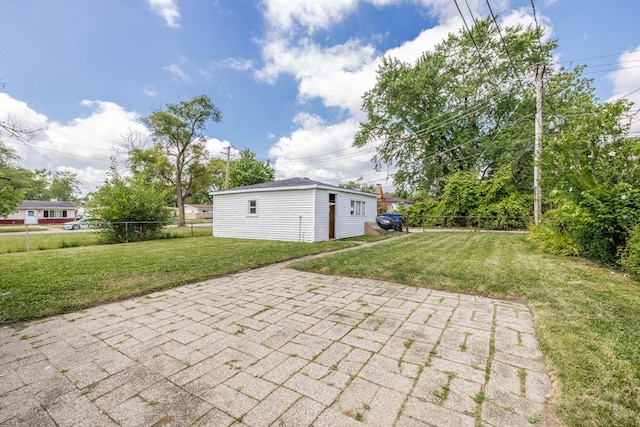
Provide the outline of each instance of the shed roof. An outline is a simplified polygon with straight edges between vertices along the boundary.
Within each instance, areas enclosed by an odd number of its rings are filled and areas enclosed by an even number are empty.
[[[212,205],[210,204],[185,204],[185,208],[187,206],[200,210],[208,210],[212,208]]]
[[[281,190],[312,189],[315,188],[339,191],[340,192],[349,193],[377,197],[376,194],[349,189],[327,184],[304,177],[297,177],[280,180],[245,186],[224,190],[217,191],[213,193],[214,195],[244,192],[257,192]]]
[[[66,201],[53,201],[31,200],[24,200],[16,207],[20,209],[31,208],[37,209],[44,208],[59,208],[75,209],[76,205],[70,202]]]

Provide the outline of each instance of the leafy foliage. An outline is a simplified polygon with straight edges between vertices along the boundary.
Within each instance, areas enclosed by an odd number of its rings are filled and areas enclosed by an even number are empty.
[[[155,145],[152,149],[132,148],[130,156],[134,168],[148,177],[161,179],[168,186],[174,190],[180,223],[184,224],[184,199],[203,189],[209,189],[211,185],[211,178],[207,170],[208,153],[205,147],[206,140],[204,136],[205,124],[210,120],[216,122],[221,121],[221,112],[211,101],[207,96],[201,95],[187,101],[183,101],[177,104],[167,104],[166,109],[155,112],[145,119],[145,123],[151,130]]]
[[[101,229],[107,241],[111,243],[119,243],[136,241],[151,240],[157,238],[169,219],[170,213],[165,201],[166,195],[165,193],[147,185],[143,180],[135,178],[125,178],[120,176],[113,166],[110,173],[111,178],[93,194],[94,213],[100,220]]]
[[[275,178],[275,171],[268,160],[264,162],[256,158],[256,154],[247,148],[240,151],[240,157],[230,163],[229,178],[229,184],[231,188],[273,181]]]
[[[0,142],[0,218],[8,216],[24,198],[25,190],[23,189],[27,186],[29,171],[19,167],[17,163],[18,157],[14,151]]]
[[[628,269],[636,280],[640,280],[640,226],[636,226],[633,230],[630,231],[629,236],[623,256],[622,261],[622,265]]]
[[[410,225],[415,226],[473,227],[485,229],[497,229],[501,230],[526,228],[532,208],[532,197],[527,193],[523,193],[518,190],[515,179],[515,171],[509,165],[497,171],[491,179],[479,180],[477,171],[462,171],[453,175],[448,179],[441,196],[438,200],[416,203],[408,209],[409,221]]]
[[[25,199],[32,200],[45,200],[56,199],[64,201],[71,201],[76,202],[78,198],[80,182],[76,173],[70,171],[64,170],[54,172],[43,169],[36,169],[29,177],[25,194]]]
[[[374,193],[375,191],[375,184],[369,184],[363,183],[363,178],[361,177],[356,180],[351,180],[346,182],[339,185],[339,187],[348,189],[357,190],[365,192]]]
[[[490,19],[478,20],[471,31],[472,37],[464,30],[451,35],[431,52],[426,52],[413,66],[393,58],[384,58],[379,68],[376,86],[365,94],[362,109],[367,115],[367,121],[361,124],[353,144],[359,148],[373,141],[378,147],[373,160],[378,170],[385,164],[392,164],[398,168],[393,181],[399,187],[437,197],[443,189],[447,177],[461,171],[480,170],[484,175],[517,161],[531,162],[530,149],[535,103],[533,86],[522,83],[521,78],[532,77],[535,64],[546,63],[557,44],[552,41],[538,47],[539,30],[531,28],[509,27],[503,30],[503,37],[513,59],[513,65],[502,44],[497,28]],[[479,61],[476,46],[482,51],[483,59]],[[513,66],[518,70],[518,77],[513,71]]]
[[[630,121],[625,119],[630,107],[626,101],[619,101],[615,103],[608,103],[593,109],[589,115],[579,115],[571,118],[571,125],[562,129],[546,140],[547,149],[543,157],[545,169],[550,171],[545,178],[545,187],[552,189],[549,194],[555,208],[547,213],[544,218],[558,235],[567,235],[566,240],[579,244],[580,254],[607,264],[619,265],[633,229],[640,221],[640,139],[626,137]]]

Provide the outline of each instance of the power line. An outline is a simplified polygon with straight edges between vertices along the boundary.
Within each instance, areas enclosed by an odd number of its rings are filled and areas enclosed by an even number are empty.
[[[633,52],[624,51],[620,52],[609,54],[590,57],[584,58],[559,61],[559,63],[568,63],[586,61],[594,59],[598,59],[616,56],[618,56],[625,53],[631,53]],[[639,53],[640,55],[640,51],[636,51],[632,53]]]
[[[594,74],[610,72],[624,70],[629,69],[640,68],[640,64],[636,66],[621,67],[602,70],[585,71],[581,74]]]
[[[534,21],[536,25],[536,29],[538,33],[538,40],[540,52],[540,53],[542,57],[542,48],[541,33],[541,29],[540,25],[538,21],[537,14],[534,2],[533,0],[530,0],[531,6],[532,6],[533,14]]]
[[[487,72],[487,76],[490,77],[491,73],[486,63],[478,45],[476,42],[474,37],[461,10],[457,0],[454,0],[457,9],[463,21],[463,23],[478,54],[478,58],[482,61],[484,67]],[[491,79],[489,80],[493,83]],[[468,7],[468,2],[467,5]],[[472,17],[473,19],[473,14]],[[474,21],[475,23],[475,18]]]
[[[502,35],[501,29],[497,21],[496,16],[494,13],[489,0],[485,0],[488,7],[493,21],[498,31],[499,37],[506,53],[510,64],[515,76],[519,83],[524,93],[525,88],[523,83],[513,61],[513,59],[507,46]]]

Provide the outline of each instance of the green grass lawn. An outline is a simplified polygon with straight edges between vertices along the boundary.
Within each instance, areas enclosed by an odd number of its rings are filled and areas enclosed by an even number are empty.
[[[93,230],[89,232],[70,230],[64,230],[60,228],[58,232],[52,233],[33,233],[34,229],[30,227],[30,232],[28,236],[30,251],[44,250],[98,245],[105,244],[98,230]],[[27,237],[24,232],[24,226],[18,230],[13,230],[13,234],[17,231],[23,233],[7,235],[0,234],[0,254],[7,253],[23,252],[27,251]],[[192,226],[188,225],[184,227],[177,227],[165,228],[162,233],[162,238],[211,236],[212,232],[211,227],[197,226]]]
[[[257,241],[206,237],[163,240],[127,244],[81,247],[25,253],[0,254],[0,323],[13,323],[76,310],[106,302],[123,299],[239,271],[312,254],[351,246],[356,243],[343,242],[301,243]]]
[[[576,426],[640,426],[640,285],[621,273],[581,259],[558,257],[540,253],[520,235],[493,233],[425,233],[352,251],[294,263],[294,268],[328,274],[375,278],[443,290],[522,300],[532,308],[541,346],[560,385],[553,400],[554,412],[563,423]]]
[[[25,232],[25,226],[23,225],[14,226],[14,225],[7,226],[5,225],[0,225],[0,234],[5,233]],[[46,228],[40,227],[29,226],[29,231],[41,231],[46,230]]]

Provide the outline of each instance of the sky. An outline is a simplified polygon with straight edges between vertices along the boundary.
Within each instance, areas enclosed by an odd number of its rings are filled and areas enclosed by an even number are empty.
[[[11,119],[39,132],[27,145],[3,135],[3,141],[20,155],[20,165],[29,169],[67,170],[78,174],[83,195],[103,184],[113,157],[122,164],[126,136],[133,132],[149,136],[140,119],[166,106],[206,94],[222,112],[222,122],[206,124],[207,146],[212,156],[223,157],[223,148],[231,146],[236,157],[239,149],[250,148],[260,160],[270,160],[278,179],[302,176],[334,185],[361,178],[361,183],[378,184],[391,191],[393,167],[376,172],[370,160],[376,147],[352,148],[353,136],[366,117],[361,110],[362,95],[375,85],[377,68],[383,56],[392,56],[412,64],[448,35],[462,29],[462,19],[453,0],[4,0],[0,14],[0,121]],[[533,0],[457,0],[470,23],[469,8],[477,18],[488,16],[488,2],[502,25],[533,24],[535,19],[560,46],[556,53],[559,66],[587,65],[583,76],[593,78],[597,96],[604,101],[626,96],[640,105],[640,73],[640,34],[637,30],[640,3],[635,0]]]

